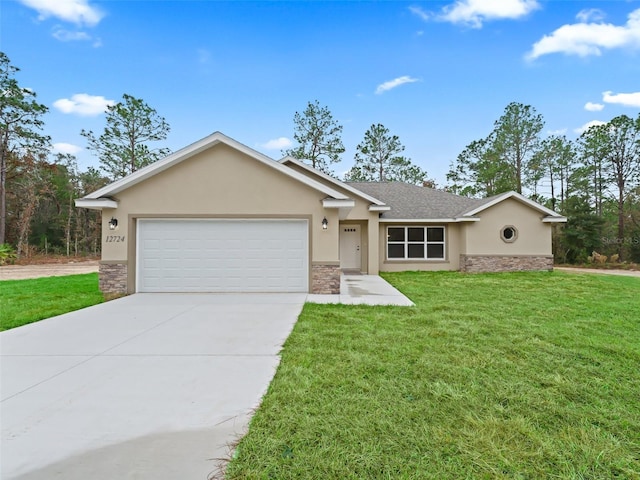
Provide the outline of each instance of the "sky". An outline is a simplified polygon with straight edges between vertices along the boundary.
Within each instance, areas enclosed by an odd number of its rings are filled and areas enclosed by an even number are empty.
[[[444,187],[450,165],[469,142],[486,137],[511,101],[533,106],[545,119],[544,135],[563,134],[574,140],[589,124],[608,121],[618,115],[637,116],[640,111],[640,1],[480,0],[417,1],[316,1],[110,0],[0,0],[0,48],[20,70],[16,75],[20,86],[32,89],[49,110],[43,121],[56,151],[75,154],[81,169],[99,165],[80,133],[83,128],[99,134],[105,129],[105,107],[121,100],[124,93],[142,99],[168,121],[171,131],[161,146],[177,150],[218,131],[277,160],[293,141],[295,114],[317,99],[343,127],[342,138],[346,150],[340,163],[331,165],[336,174],[343,175],[353,164],[356,147],[372,124],[381,123],[407,147],[403,153]]]

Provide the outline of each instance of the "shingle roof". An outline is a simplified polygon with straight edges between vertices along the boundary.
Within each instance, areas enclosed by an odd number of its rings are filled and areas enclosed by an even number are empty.
[[[479,199],[464,197],[447,192],[426,187],[421,187],[400,182],[349,182],[348,184],[361,191],[384,202],[391,207],[390,211],[383,214],[381,219],[447,219],[460,217],[465,213],[491,200],[489,198]]]

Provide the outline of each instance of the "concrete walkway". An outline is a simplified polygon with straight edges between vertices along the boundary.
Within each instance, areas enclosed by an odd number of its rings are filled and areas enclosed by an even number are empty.
[[[157,480],[206,479],[229,453],[228,445],[244,434],[249,418],[268,387],[280,359],[279,353],[302,309],[307,294],[219,295],[193,294],[137,294],[0,333],[1,371],[1,393],[0,416],[2,425],[0,479],[55,479],[76,480],[151,479]]]
[[[341,277],[341,294],[337,295],[323,295],[311,294],[307,296],[307,302],[311,303],[332,304],[344,304],[381,305],[414,306],[413,302],[378,275],[373,275],[343,274]]]

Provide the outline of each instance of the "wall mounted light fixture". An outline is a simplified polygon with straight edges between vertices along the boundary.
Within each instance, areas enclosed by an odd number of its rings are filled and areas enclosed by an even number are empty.
[[[325,216],[322,221],[322,228],[323,230],[327,230],[328,226],[328,221]]]
[[[114,230],[116,229],[118,225],[118,220],[115,218],[113,216],[109,222],[109,228],[110,230]]]

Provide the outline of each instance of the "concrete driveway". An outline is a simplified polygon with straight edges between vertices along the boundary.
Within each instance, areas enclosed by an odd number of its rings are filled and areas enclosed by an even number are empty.
[[[219,467],[219,460],[229,453],[228,445],[244,433],[249,417],[265,392],[279,362],[278,353],[296,321],[307,294],[223,295],[137,294],[5,332],[0,333],[1,369],[1,413],[2,432],[0,458],[2,479],[150,479],[205,479]]]

